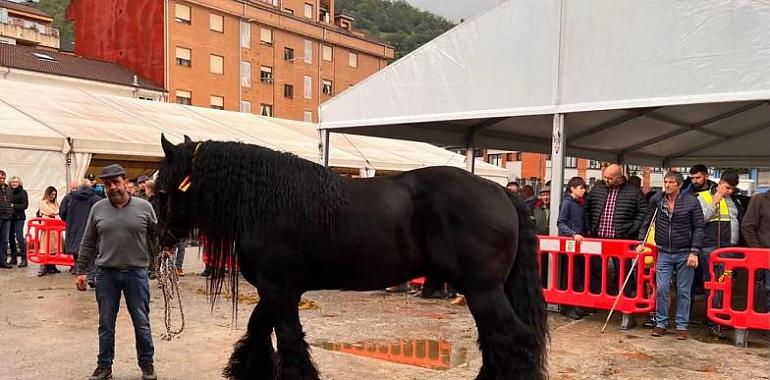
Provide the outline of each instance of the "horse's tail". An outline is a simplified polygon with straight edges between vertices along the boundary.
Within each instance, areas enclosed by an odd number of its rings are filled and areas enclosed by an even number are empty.
[[[530,212],[524,203],[513,194],[506,191],[517,211],[519,222],[519,232],[518,249],[512,269],[505,283],[505,293],[515,312],[520,319],[530,330],[531,341],[526,343],[531,350],[532,359],[535,363],[541,375],[533,378],[546,378],[546,343],[548,339],[547,314],[537,258],[537,239],[534,226],[530,218]]]

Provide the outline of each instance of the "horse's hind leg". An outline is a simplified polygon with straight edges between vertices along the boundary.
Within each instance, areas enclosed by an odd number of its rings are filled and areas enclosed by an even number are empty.
[[[273,327],[272,317],[270,314],[269,305],[261,299],[250,316],[246,334],[236,343],[235,349],[230,358],[228,365],[223,371],[223,375],[229,379],[262,379],[271,380],[275,378],[274,357],[274,351],[271,339],[271,334]]]
[[[280,367],[278,379],[283,380],[318,380],[319,376],[318,372],[310,358],[309,351],[309,347],[304,338],[304,333],[300,324],[298,307],[300,296],[293,297],[287,296],[275,301],[278,313],[275,326],[276,330],[277,342],[280,359]]]
[[[538,380],[542,378],[541,373],[528,347],[528,342],[534,342],[532,334],[514,312],[502,288],[496,287],[491,289],[477,290],[468,290],[466,296],[470,310],[476,322],[479,334],[479,343],[483,358],[482,368],[477,379],[482,380],[525,380],[529,379]]]

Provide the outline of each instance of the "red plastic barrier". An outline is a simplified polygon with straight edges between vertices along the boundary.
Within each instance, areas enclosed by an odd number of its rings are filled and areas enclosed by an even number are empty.
[[[609,274],[608,264],[611,258],[615,258],[619,268],[617,289],[622,293],[622,286],[628,267],[637,254],[635,249],[639,242],[631,240],[587,239],[581,244],[569,237],[547,236],[538,236],[538,257],[540,268],[550,258],[553,264],[548,266],[548,272],[553,281],[542,289],[547,303],[568,305],[607,310],[611,309],[618,294],[608,294]],[[636,266],[635,281],[629,281],[627,287],[636,290],[634,297],[622,295],[615,310],[628,314],[655,311],[655,294],[654,267],[645,272],[645,257],[651,257],[653,261],[657,254],[657,247],[649,246],[649,250],[640,254]],[[601,257],[601,293],[592,293],[590,289],[591,257]],[[584,278],[582,290],[575,290],[575,281],[576,257],[584,256]],[[558,256],[566,256],[567,272],[566,282],[558,286],[560,276]]]
[[[754,285],[755,283],[757,270],[770,270],[770,249],[760,249],[752,248],[733,247],[718,249],[711,253],[709,267],[711,281],[704,283],[704,288],[712,290],[709,295],[707,306],[707,316],[714,322],[739,329],[753,329],[770,330],[770,312],[762,313],[757,312],[754,307],[756,294]],[[733,284],[731,275],[736,269],[742,269],[748,272],[747,305],[746,310],[736,310],[732,308],[733,292]],[[717,291],[721,291],[722,295],[721,307],[713,306]],[[715,264],[721,264],[726,275],[717,277],[715,271]]]
[[[74,267],[74,261],[73,256],[64,253],[64,240],[65,222],[57,219],[38,218],[34,218],[28,221],[26,238],[27,242],[27,256],[29,261],[41,265],[58,265]]]

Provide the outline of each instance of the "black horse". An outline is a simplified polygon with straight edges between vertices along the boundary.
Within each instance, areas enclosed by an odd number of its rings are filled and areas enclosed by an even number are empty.
[[[477,379],[545,379],[547,329],[546,311],[538,273],[535,234],[526,207],[499,185],[454,167],[430,167],[383,178],[355,179],[341,177],[329,169],[287,153],[280,153],[263,147],[232,142],[194,142],[188,139],[176,146],[161,137],[165,157],[158,178],[161,201],[161,225],[165,246],[170,246],[196,226],[205,238],[214,266],[210,288],[221,289],[225,263],[237,260],[242,276],[259,290],[260,300],[250,317],[247,332],[237,344],[223,375],[232,379],[319,379],[299,319],[298,304],[304,291],[324,289],[377,290],[423,275],[446,280],[467,297],[468,305],[477,325],[483,364]],[[231,270],[231,285],[237,292],[237,274]],[[277,335],[277,353],[272,346],[271,331]]]

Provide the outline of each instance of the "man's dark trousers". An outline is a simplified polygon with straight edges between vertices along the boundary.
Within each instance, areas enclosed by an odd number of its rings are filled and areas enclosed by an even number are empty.
[[[99,312],[99,345],[98,366],[111,366],[114,358],[115,334],[115,327],[117,315],[120,307],[121,293],[126,297],[126,304],[134,326],[138,363],[140,368],[153,363],[154,349],[151,333],[149,318],[149,291],[148,274],[146,268],[116,269],[98,267],[96,273],[96,295]]]

